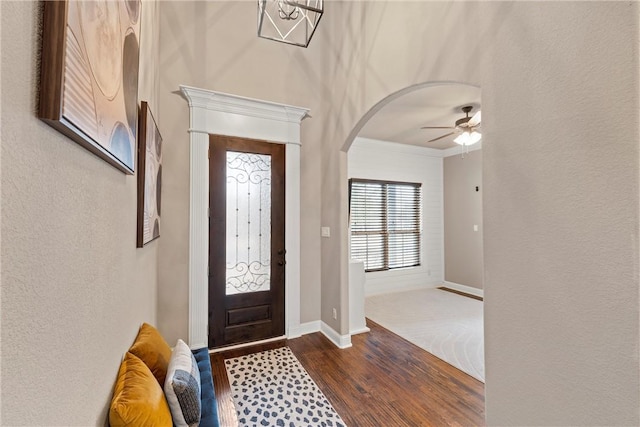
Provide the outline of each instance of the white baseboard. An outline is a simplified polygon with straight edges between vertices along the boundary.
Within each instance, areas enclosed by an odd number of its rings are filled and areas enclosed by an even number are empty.
[[[295,328],[290,329],[288,337],[290,339],[301,337],[303,335],[319,332],[321,332],[339,348],[346,348],[351,347],[351,343],[349,335],[340,335],[325,323],[319,320],[304,323]],[[350,335],[357,335],[355,334],[365,333],[371,330],[365,326],[351,331],[350,330]]]
[[[364,327],[352,330],[350,330],[350,334],[351,336],[359,334],[364,333],[370,332],[370,328],[366,327]]]
[[[303,335],[309,334],[321,331],[321,320],[316,320],[318,321],[314,321],[303,323],[295,327],[289,329],[288,338],[289,339],[297,338]]]
[[[483,298],[483,289],[480,289],[452,282],[447,281],[443,281],[442,286],[455,290],[463,292],[476,296]]]
[[[341,335],[328,325],[319,320],[304,323],[289,329],[288,335],[259,341],[209,350],[210,354],[254,345],[261,344],[284,339],[291,339],[300,337],[303,335],[320,332],[339,348],[343,349],[351,347],[351,335],[368,332],[370,331],[368,327],[361,328],[351,331],[349,335]]]
[[[321,322],[321,327],[320,331],[331,341],[339,348],[342,349],[348,348],[352,346],[351,339],[351,335],[341,335],[328,325],[324,322]]]

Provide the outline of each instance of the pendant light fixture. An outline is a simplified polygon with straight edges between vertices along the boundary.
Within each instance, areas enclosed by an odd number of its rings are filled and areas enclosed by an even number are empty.
[[[285,43],[307,48],[323,13],[323,0],[258,0],[258,36],[264,38]]]

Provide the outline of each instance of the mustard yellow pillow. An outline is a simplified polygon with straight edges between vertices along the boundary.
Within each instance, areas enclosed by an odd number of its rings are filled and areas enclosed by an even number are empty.
[[[109,422],[112,427],[157,426],[172,426],[172,416],[162,389],[149,369],[139,358],[128,352],[121,363],[109,412]]]
[[[136,356],[147,365],[157,380],[160,386],[164,387],[168,366],[171,356],[172,350],[156,328],[144,322],[129,352]]]

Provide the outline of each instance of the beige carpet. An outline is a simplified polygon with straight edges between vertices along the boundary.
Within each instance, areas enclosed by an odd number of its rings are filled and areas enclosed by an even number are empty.
[[[379,324],[479,380],[484,381],[483,302],[467,297],[436,289],[424,289],[367,297],[365,304],[365,313],[367,317]]]

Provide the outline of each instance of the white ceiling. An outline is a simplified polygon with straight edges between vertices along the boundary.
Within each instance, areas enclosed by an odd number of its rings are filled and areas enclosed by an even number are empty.
[[[444,84],[418,89],[389,102],[366,123],[358,136],[373,139],[439,149],[446,149],[458,145],[453,142],[456,134],[431,143],[426,142],[452,131],[447,129],[420,129],[424,126],[453,126],[456,120],[465,116],[460,107],[467,105],[475,106],[470,117],[480,108],[480,88],[459,84]]]

